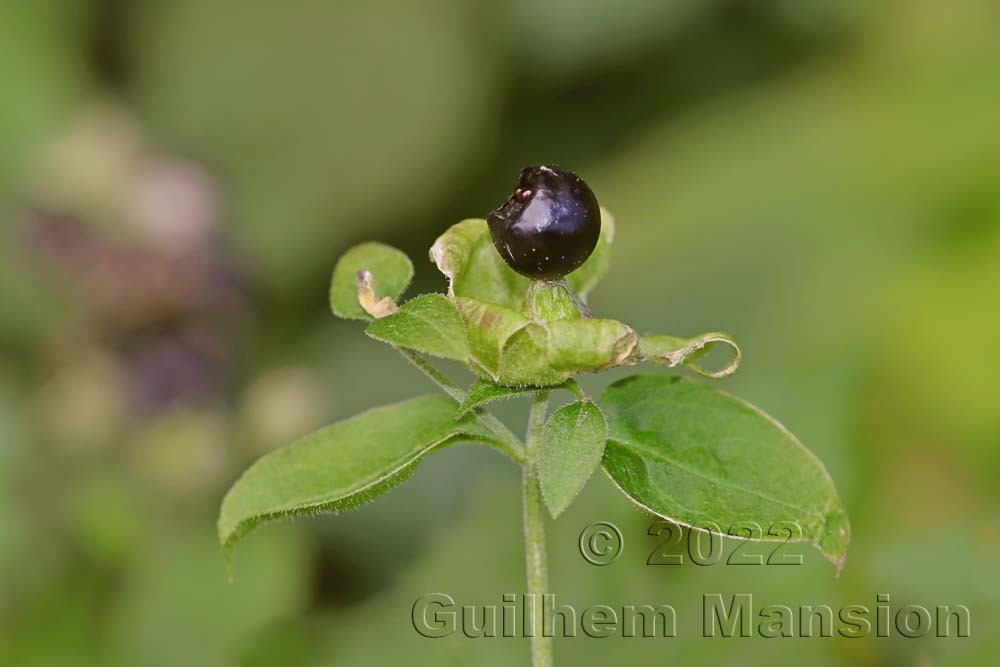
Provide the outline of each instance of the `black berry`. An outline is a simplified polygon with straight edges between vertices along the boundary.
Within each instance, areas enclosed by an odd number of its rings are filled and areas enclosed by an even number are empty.
[[[509,266],[519,273],[532,278],[553,280],[563,277],[581,266],[592,253],[599,240],[601,225],[600,208],[596,197],[588,185],[577,175],[561,168],[549,166],[533,166],[522,169],[517,188],[503,205],[488,216],[488,224],[494,245]]]

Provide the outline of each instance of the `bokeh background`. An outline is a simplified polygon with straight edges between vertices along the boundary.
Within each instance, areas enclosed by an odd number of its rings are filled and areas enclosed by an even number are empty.
[[[429,458],[408,483],[360,511],[260,529],[238,551],[230,583],[213,524],[223,491],[250,461],[332,419],[433,389],[400,358],[327,312],[326,292],[333,263],[352,243],[372,239],[397,245],[417,260],[416,291],[443,290],[443,280],[424,257],[435,236],[458,219],[483,215],[507,196],[522,165],[550,161],[582,173],[619,221],[612,273],[591,298],[595,310],[645,329],[682,335],[725,328],[743,343],[746,365],[723,387],[758,404],[788,425],[826,463],[851,513],[855,535],[843,575],[806,548],[803,567],[645,566],[658,540],[601,474],[549,532],[552,585],[561,603],[671,603],[681,619],[677,639],[558,639],[557,659],[568,665],[996,665],[1000,651],[1000,355],[1000,8],[993,2],[794,0],[560,0],[246,3],[233,0],[38,0],[0,5],[0,664],[130,666],[511,665],[528,661],[525,640],[421,639],[410,626],[410,606],[423,593],[446,591],[464,604],[499,604],[501,593],[523,590],[518,471],[494,451],[464,446]],[[972,613],[971,638],[702,639],[701,594],[752,592],[758,604],[874,604],[877,593],[890,593],[893,605],[967,604]],[[594,520],[614,520],[626,536],[625,554],[605,569],[585,564],[575,546],[580,529]],[[514,401],[502,415],[519,426],[528,407]],[[616,375],[586,380],[595,394]]]

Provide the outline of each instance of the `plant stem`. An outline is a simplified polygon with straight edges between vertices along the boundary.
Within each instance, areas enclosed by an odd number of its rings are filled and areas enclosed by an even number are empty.
[[[544,511],[537,473],[540,431],[545,421],[548,399],[548,391],[538,393],[531,410],[525,448],[526,460],[523,466],[523,511],[527,580],[527,591],[533,607],[531,641],[532,667],[553,667],[553,638],[543,636],[543,629],[540,625],[542,600],[548,589],[547,565],[545,543]]]
[[[497,437],[497,446],[516,462],[523,465],[525,461],[525,448],[520,440],[506,425],[493,415],[477,408],[474,413],[477,420]],[[404,348],[396,347],[397,351],[413,365],[422,372],[458,403],[462,403],[468,395],[465,391],[416,352]]]

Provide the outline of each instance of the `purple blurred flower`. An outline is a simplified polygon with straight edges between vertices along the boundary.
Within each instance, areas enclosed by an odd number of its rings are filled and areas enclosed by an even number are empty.
[[[58,186],[48,198],[44,187],[38,187],[22,221],[29,249],[41,260],[38,265],[73,293],[78,322],[66,322],[74,337],[82,329],[97,339],[92,342],[111,351],[128,371],[133,402],[143,415],[178,405],[206,405],[224,399],[232,360],[231,340],[245,315],[244,283],[220,237],[222,208],[216,182],[204,167],[190,160],[146,151],[138,139],[122,142],[121,133],[84,128],[70,145],[83,144],[90,150],[73,153],[116,165],[120,179],[112,188],[88,177],[86,161],[48,160]],[[97,192],[95,182],[106,186]]]

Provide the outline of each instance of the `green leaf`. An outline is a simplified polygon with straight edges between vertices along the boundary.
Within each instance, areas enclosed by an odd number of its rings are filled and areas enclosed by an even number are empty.
[[[610,267],[611,246],[614,240],[615,228],[615,222],[613,217],[607,210],[601,207],[602,225],[600,239],[593,253],[581,267],[567,276],[567,281],[580,297],[585,298],[595,288],[608,272]]]
[[[686,364],[697,373],[716,379],[727,377],[736,371],[740,365],[742,358],[740,348],[730,335],[719,332],[710,332],[688,339],[665,335],[653,334],[640,336],[637,348],[638,361],[649,361],[675,367],[681,364]],[[695,362],[707,354],[718,345],[728,346],[732,352],[732,357],[729,363],[718,371],[708,371]]]
[[[752,405],[694,381],[682,377],[638,375],[611,385],[600,401],[608,419],[609,433],[603,466],[613,481],[634,504],[662,518],[712,532],[725,531],[741,522],[753,521],[763,526],[798,524],[802,535],[792,538],[811,542],[840,569],[844,562],[851,531],[846,511],[824,466],[785,427]],[[764,539],[785,539],[765,535]]]
[[[607,422],[602,412],[592,401],[586,400],[567,405],[555,411],[547,421],[541,432],[539,471],[539,482],[544,500],[553,518],[562,513],[583,488],[601,462],[607,438]]]
[[[376,300],[386,299],[397,300],[408,287],[413,275],[413,265],[409,258],[402,252],[390,246],[375,242],[367,242],[349,249],[339,260],[334,270],[330,288],[330,303],[334,314],[344,319],[371,320],[372,316],[362,307],[358,297],[358,273],[365,271],[370,272],[373,280]]]
[[[403,481],[411,474],[422,457],[435,448],[463,440],[489,443],[493,440],[471,417],[455,420],[456,404],[449,398],[440,395],[423,397],[367,411],[349,419],[332,424],[284,448],[264,457],[251,466],[228,492],[223,502],[218,523],[220,542],[228,548],[260,524],[282,518],[333,512],[353,508],[376,498]]]
[[[417,297],[405,303],[399,311],[371,322],[366,329],[367,334],[380,341],[443,358],[467,361],[470,355],[465,325],[454,303],[449,299],[439,294],[430,294]]]
[[[504,261],[494,247],[486,221],[481,219],[470,219],[455,224],[437,239],[430,251],[431,258],[440,270],[449,280],[449,297],[467,298],[503,306],[518,312],[522,311],[525,295],[531,281],[512,270]]]
[[[497,384],[485,379],[479,379],[473,384],[458,411],[458,416],[463,416],[469,412],[489,403],[518,397],[534,395],[543,390],[564,389],[572,393],[578,398],[583,398],[583,393],[578,384],[573,380],[568,380],[559,386],[546,388],[540,387],[508,387]]]

